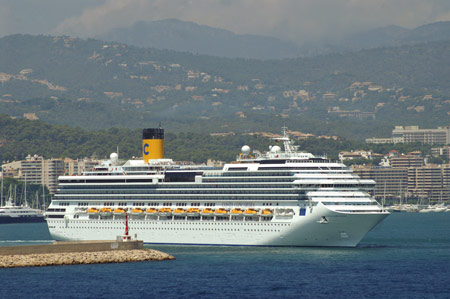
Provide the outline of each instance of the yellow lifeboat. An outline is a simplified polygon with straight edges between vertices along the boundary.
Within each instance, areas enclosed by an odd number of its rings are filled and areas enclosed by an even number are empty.
[[[148,208],[146,211],[147,214],[154,214],[158,213],[158,210],[155,208]]]
[[[202,210],[201,213],[202,216],[213,216],[214,214],[214,209],[208,208],[206,208]]]
[[[200,214],[200,210],[197,208],[189,208],[188,210],[187,208],[186,214],[187,216],[192,217],[199,216]],[[212,211],[211,212],[212,214]]]
[[[234,208],[231,212],[232,215],[242,215],[243,213],[243,211],[242,210],[238,208]]]
[[[144,216],[145,214],[144,215],[144,210],[140,208],[133,208],[131,212],[131,215],[136,216]]]
[[[223,208],[218,208],[220,209],[215,210],[214,215],[217,216],[227,216],[229,214],[228,210],[227,210]]]
[[[89,207],[88,214],[98,214],[99,212],[99,210],[97,208],[93,207],[91,207],[90,209]]]
[[[171,216],[172,214],[172,209],[168,208],[162,208],[158,210],[158,214],[161,216]]]
[[[186,211],[184,209],[180,208],[176,208],[173,213],[175,217],[176,216],[184,216],[186,215]]]
[[[108,216],[112,215],[112,211],[113,212],[111,208],[107,207],[102,207],[104,208],[101,208],[99,212],[101,216]]]
[[[263,209],[262,211],[261,209],[260,215],[263,216],[271,216],[273,215],[273,211],[270,209]]]
[[[255,209],[251,208],[247,208],[249,209],[245,210],[244,215],[248,217],[258,216],[258,212]]]
[[[116,215],[124,215],[126,212],[127,211],[123,208],[119,208],[121,207],[117,208],[116,208],[113,213]]]

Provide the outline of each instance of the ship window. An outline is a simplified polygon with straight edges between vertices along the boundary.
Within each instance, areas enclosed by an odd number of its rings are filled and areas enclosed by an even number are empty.
[[[306,214],[306,209],[305,208],[301,208],[300,211],[300,216],[305,216]]]

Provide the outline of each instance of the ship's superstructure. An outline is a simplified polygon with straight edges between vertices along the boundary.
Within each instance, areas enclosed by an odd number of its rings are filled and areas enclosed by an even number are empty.
[[[110,160],[93,171],[80,176],[60,176],[58,191],[47,211],[47,220],[50,232],[55,240],[110,240],[121,234],[125,226],[125,214],[129,215],[129,232],[146,243],[171,244],[228,245],[289,246],[356,246],[365,235],[369,231],[389,214],[369,195],[375,184],[373,180],[362,180],[343,164],[310,154],[301,152],[294,146],[286,132],[277,140],[284,143],[284,151],[277,145],[270,148],[269,152],[262,154],[245,146],[235,162],[227,164],[221,169],[207,169],[196,166],[178,165],[162,155],[164,134],[161,128],[144,131],[143,152],[144,160],[131,160],[119,166],[117,154],[112,154]]]

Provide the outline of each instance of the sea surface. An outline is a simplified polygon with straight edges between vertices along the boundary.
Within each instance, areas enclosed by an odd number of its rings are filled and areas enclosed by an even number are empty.
[[[173,261],[91,265],[57,266],[48,267],[0,269],[0,298],[375,298],[450,298],[450,213],[394,213],[368,234],[356,248],[304,248],[234,247],[150,246],[156,249],[169,253],[177,258]],[[51,239],[45,223],[31,224],[5,224],[0,226],[0,246],[50,243]]]

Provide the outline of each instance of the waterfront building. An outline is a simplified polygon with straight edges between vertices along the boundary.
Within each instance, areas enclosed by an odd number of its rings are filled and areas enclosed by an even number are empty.
[[[343,151],[339,153],[339,160],[342,162],[347,160],[360,159],[365,159],[372,160],[373,158],[373,152],[369,151],[360,150],[358,151],[353,151],[347,152],[349,151]]]
[[[384,144],[393,143],[393,139],[391,138],[378,138],[372,137],[374,138],[368,138],[364,141],[366,141],[366,143],[379,144]]]
[[[424,160],[422,157],[415,155],[407,154],[409,155],[402,155],[391,157],[389,158],[389,162],[392,168],[401,168],[420,167],[424,166]]]
[[[65,175],[81,175],[83,172],[88,171],[92,171],[94,167],[100,164],[101,162],[100,160],[87,158],[79,159],[75,159],[65,158],[64,161],[64,171]]]
[[[435,157],[441,156],[445,158],[450,159],[450,146],[445,146],[436,148],[432,148],[431,151],[432,151],[432,155]]]
[[[394,199],[404,195],[407,191],[408,181],[408,169],[404,168],[385,167],[381,167],[377,166],[375,167],[369,166],[353,165],[352,170],[362,178],[360,179],[370,179],[376,181],[376,186],[374,190],[373,195],[376,199]]]
[[[419,198],[436,203],[450,201],[450,165],[431,165],[416,167],[375,167],[356,165],[352,166],[352,170],[363,179],[370,179],[376,181],[376,186],[373,195],[378,199],[398,199],[405,196]]]
[[[417,142],[429,144],[450,144],[450,126],[440,127],[436,129],[419,129],[419,126],[396,126],[392,132],[393,143],[412,143]]]
[[[75,160],[67,159],[63,160],[59,158],[44,159],[42,156],[34,155],[28,155],[25,160],[11,162],[2,165],[2,169],[5,175],[8,176],[13,177],[21,181],[25,181],[30,184],[34,184],[45,185],[52,194],[56,193],[58,181],[58,177],[62,175],[67,175],[80,174],[86,170],[92,170],[93,166],[99,164],[99,161],[89,159]]]
[[[450,196],[450,165],[429,165],[421,167],[408,169],[408,192],[414,196],[419,197],[428,198],[432,202],[448,201]]]

